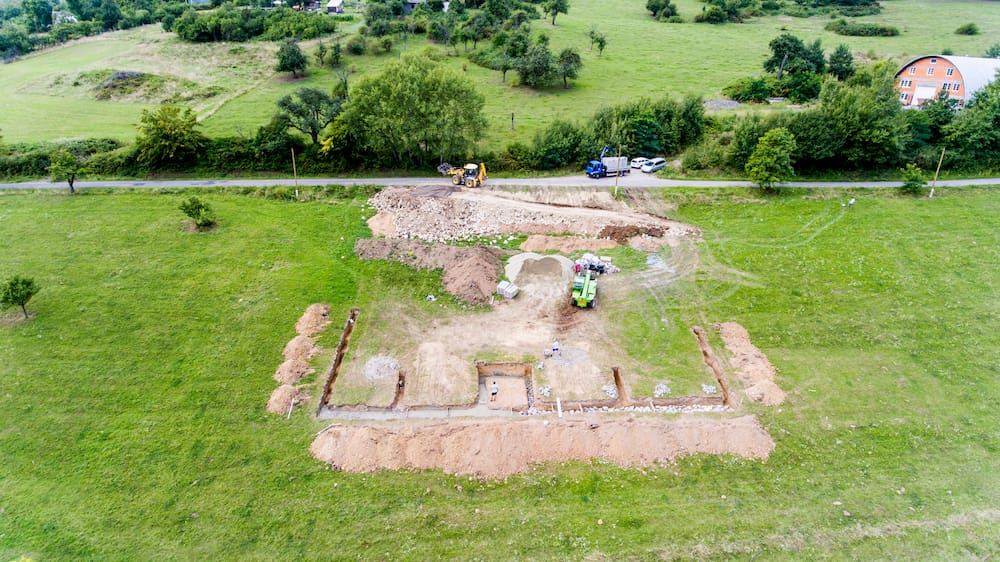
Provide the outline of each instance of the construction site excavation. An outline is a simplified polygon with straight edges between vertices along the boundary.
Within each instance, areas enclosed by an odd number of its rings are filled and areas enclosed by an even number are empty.
[[[730,283],[753,283],[746,274],[699,258],[700,229],[667,218],[672,210],[644,191],[617,197],[607,190],[467,188],[444,183],[440,186],[386,189],[369,200],[375,214],[366,219],[373,237],[356,241],[355,252],[362,260],[391,260],[419,270],[441,270],[441,288],[430,293],[380,299],[343,317],[327,317],[330,308],[315,304],[304,316],[275,376],[279,384],[267,409],[284,415],[305,404],[327,423],[311,443],[311,453],[337,470],[431,469],[486,478],[502,478],[544,462],[601,459],[624,466],[645,466],[699,453],[767,459],[775,444],[753,412],[785,400],[775,369],[735,318],[706,319],[690,304],[699,278],[723,279]],[[308,379],[310,352],[300,350],[321,323],[323,367]]]

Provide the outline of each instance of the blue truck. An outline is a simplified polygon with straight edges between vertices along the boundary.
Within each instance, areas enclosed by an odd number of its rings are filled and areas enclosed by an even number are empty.
[[[599,159],[589,161],[586,167],[586,174],[591,178],[596,178],[617,175],[619,176],[630,173],[629,162],[627,156],[610,157],[606,157],[607,153],[611,151],[610,146],[605,146],[602,151]]]

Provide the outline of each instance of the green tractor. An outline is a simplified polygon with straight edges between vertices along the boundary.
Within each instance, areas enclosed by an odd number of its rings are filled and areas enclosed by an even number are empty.
[[[592,308],[596,305],[597,287],[597,282],[594,276],[594,272],[586,269],[575,276],[572,287],[572,299],[575,306],[582,308]]]

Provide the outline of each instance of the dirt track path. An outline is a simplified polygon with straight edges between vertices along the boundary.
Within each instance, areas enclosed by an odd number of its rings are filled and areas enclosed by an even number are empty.
[[[96,181],[78,181],[74,184],[77,189],[97,188],[177,188],[200,187],[261,187],[294,185],[295,180],[291,178],[278,179],[152,180]],[[597,186],[611,187],[615,186],[615,178],[589,179],[581,173],[570,176],[529,178],[498,178],[489,180],[489,185],[515,187],[593,187]],[[748,181],[718,180],[671,180],[639,173],[619,178],[618,185],[624,187],[641,188],[694,187],[726,188],[731,187],[751,187],[756,185]],[[301,178],[296,182],[301,186],[354,185],[420,186],[429,185],[449,185],[446,178],[436,177],[385,177],[381,178]],[[901,182],[879,181],[864,182],[789,182],[778,185],[790,187],[833,188],[888,188],[901,186]],[[17,183],[0,183],[0,189],[67,189],[66,182],[32,181]],[[975,178],[956,180],[939,180],[936,185],[946,187],[1000,185],[1000,178]]]

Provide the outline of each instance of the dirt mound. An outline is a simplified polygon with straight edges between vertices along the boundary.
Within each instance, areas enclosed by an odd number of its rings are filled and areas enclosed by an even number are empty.
[[[295,327],[298,334],[305,336],[312,336],[318,333],[330,323],[330,306],[325,304],[313,304],[308,307],[301,318],[297,322]]]
[[[308,396],[297,388],[288,384],[283,384],[275,389],[269,399],[266,408],[269,413],[280,414],[287,414],[290,408],[298,407],[303,404],[308,400]]]
[[[645,235],[656,237],[662,237],[664,234],[664,229],[660,228],[642,225],[625,225],[621,226],[615,225],[608,225],[601,229],[598,235],[601,238],[607,238],[615,241],[619,244],[627,244],[631,238],[638,236]]]
[[[307,336],[300,335],[295,337],[287,343],[283,351],[286,361],[296,359],[306,361],[315,354],[316,348],[313,340]]]
[[[774,448],[774,442],[754,415],[730,419],[690,418],[675,420],[645,418],[609,420],[595,416],[582,419],[543,419],[475,421],[427,425],[335,426],[321,433],[309,447],[314,456],[341,470],[364,472],[386,469],[439,469],[448,473],[471,474],[487,478],[502,478],[528,469],[532,464],[552,461],[604,459],[622,466],[642,466],[671,461],[679,457],[698,453],[739,455],[747,458],[766,459]]]
[[[367,220],[367,224],[374,235],[378,237],[383,236],[389,237],[394,236],[396,232],[393,214],[387,212],[380,212]]]
[[[500,275],[502,251],[483,246],[465,247],[450,246],[442,244],[430,244],[414,240],[381,240],[359,239],[355,246],[355,252],[361,259],[380,259],[397,261],[418,269],[443,269],[443,284],[444,290],[462,300],[471,303],[486,303],[495,291]]]
[[[771,406],[781,404],[785,398],[785,393],[777,385],[775,381],[776,369],[759,349],[751,343],[747,330],[737,323],[729,322],[715,325],[727,348],[733,356],[731,361],[736,370],[736,374],[743,384],[747,394],[752,400]]]
[[[315,371],[308,362],[300,358],[295,358],[284,361],[278,368],[274,374],[274,379],[282,384],[294,384],[307,375]]]
[[[484,247],[466,248],[459,260],[445,267],[442,279],[443,286],[446,291],[464,301],[473,303],[484,304],[488,302],[490,297],[495,291],[500,277],[499,273],[501,266],[498,254]]]
[[[597,251],[618,246],[617,242],[605,239],[568,237],[561,237],[532,234],[520,246],[521,250],[532,252],[556,251],[564,253],[570,253],[580,251]]]

